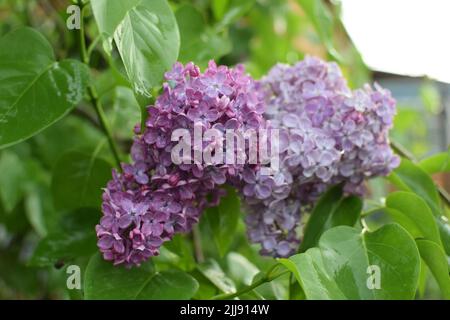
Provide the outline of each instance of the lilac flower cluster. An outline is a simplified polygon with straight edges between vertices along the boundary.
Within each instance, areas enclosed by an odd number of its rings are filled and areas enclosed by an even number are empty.
[[[263,176],[256,172],[248,171],[243,174],[243,192],[250,211],[246,219],[250,241],[262,244],[262,254],[276,256],[288,256],[294,253],[300,240],[295,230],[299,227],[300,213],[313,203],[324,190],[331,185],[343,183],[345,192],[353,194],[362,194],[364,190],[364,179],[381,175],[386,175],[399,164],[399,158],[395,156],[389,146],[388,135],[395,112],[395,102],[388,91],[376,85],[374,89],[368,86],[354,91],[350,90],[337,64],[325,62],[317,58],[309,57],[293,66],[277,64],[261,82],[266,93],[267,105],[265,114],[269,127],[280,129],[280,153],[281,171],[272,177]]]
[[[176,63],[171,71],[166,73],[163,92],[148,110],[149,116],[143,131],[136,129],[136,137],[131,151],[132,163],[123,165],[121,173],[115,172],[103,195],[103,216],[96,228],[99,247],[105,259],[117,264],[136,265],[159,253],[160,246],[179,232],[189,232],[206,207],[217,205],[223,193],[221,185],[228,183],[240,189],[248,213],[246,219],[249,241],[261,244],[263,255],[285,257],[294,253],[300,241],[298,232],[301,214],[310,209],[317,199],[329,186],[341,183],[347,194],[362,194],[364,190],[364,179],[387,174],[398,165],[399,160],[389,147],[388,134],[395,112],[395,102],[388,91],[376,85],[350,91],[338,65],[309,57],[294,66],[278,64],[259,83],[246,75],[242,66],[231,69],[211,62],[203,74],[192,62],[186,65]],[[228,129],[241,130],[278,129],[279,140],[268,142],[278,144],[280,168],[271,175],[263,174],[261,168],[268,169],[261,162],[254,164],[227,164],[224,158],[217,162],[197,161],[195,154],[218,148],[223,150],[223,156],[229,155],[222,140],[215,138],[197,145],[194,140],[184,141],[190,148],[193,161],[174,164],[172,156],[178,141],[172,141],[172,135],[179,129],[187,129],[193,138],[198,127],[202,133],[212,128],[223,133]],[[243,150],[246,157],[249,151],[245,145]]]
[[[115,172],[103,195],[103,216],[96,228],[99,247],[105,259],[112,261],[116,264],[138,265],[149,258],[158,254],[162,243],[171,239],[175,233],[188,232],[206,207],[217,205],[222,194],[222,189],[218,187],[226,182],[237,178],[245,167],[244,165],[206,164],[199,162],[192,162],[175,165],[171,158],[171,151],[178,142],[172,141],[172,133],[179,128],[188,129],[194,135],[194,127],[199,126],[202,131],[213,128],[222,131],[229,128],[235,129],[259,128],[265,126],[263,96],[258,83],[245,74],[242,65],[232,69],[222,66],[217,66],[212,60],[205,72],[201,73],[198,67],[191,63],[184,66],[177,62],[171,71],[166,73],[163,92],[148,110],[149,115],[144,131],[136,130],[136,136],[131,152],[132,164],[124,164],[122,173]],[[220,141],[214,140],[199,146],[194,146],[192,152],[198,151],[202,152]],[[185,141],[188,145],[193,145],[193,141]]]

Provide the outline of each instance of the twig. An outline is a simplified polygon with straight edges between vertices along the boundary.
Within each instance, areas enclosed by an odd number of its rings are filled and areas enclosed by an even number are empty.
[[[95,87],[90,83],[87,89],[90,101],[94,108],[101,127],[103,131],[107,138],[109,146],[115,160],[118,171],[121,169],[121,163],[119,155],[118,149],[115,143],[101,103],[98,97]],[[81,0],[78,0],[81,10],[79,37],[81,54],[82,61],[89,66],[89,56],[87,51],[86,46],[84,23],[84,13],[86,6]]]
[[[251,291],[256,288],[265,283],[270,282],[290,272],[289,270],[286,270],[280,273],[273,275],[272,276],[272,272],[281,264],[277,263],[270,268],[269,269],[266,273],[266,275],[261,278],[250,285],[243,288],[234,293],[221,294],[213,297],[210,299],[215,300],[230,299],[234,298]]]
[[[76,108],[72,111],[72,115],[76,116],[87,121],[92,124],[92,126],[101,131],[102,131],[102,128],[96,119],[93,117],[87,112],[82,109],[78,108]]]

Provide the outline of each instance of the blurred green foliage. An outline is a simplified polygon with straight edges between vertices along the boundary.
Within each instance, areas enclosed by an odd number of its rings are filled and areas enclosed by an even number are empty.
[[[72,298],[83,298],[79,293],[66,289],[66,267],[73,263],[86,268],[89,256],[96,252],[94,228],[99,216],[98,207],[92,197],[98,196],[107,179],[106,174],[113,159],[94,113],[86,102],[82,102],[77,108],[59,122],[25,142],[0,151],[0,298]],[[348,36],[340,19],[339,3],[327,1],[285,0],[174,0],[169,2],[179,25],[181,43],[179,58],[181,62],[194,61],[204,67],[210,58],[227,65],[243,63],[254,77],[259,78],[277,63],[293,63],[307,55],[315,55],[339,63],[353,88],[370,80],[371,75]],[[204,254],[211,259],[196,267],[191,235],[180,235],[164,246],[159,257],[154,259],[155,267],[163,272],[160,279],[154,279],[158,285],[164,286],[165,276],[174,277],[189,287],[188,291],[197,286],[201,288],[194,298],[203,298],[247,285],[273,263],[273,259],[260,257],[255,246],[248,245],[243,222],[234,208],[218,207],[215,211],[233,210],[235,214],[222,221],[217,215],[205,220],[200,224]],[[98,28],[89,9],[86,21],[87,42],[91,45],[91,65],[93,69],[93,83],[105,108],[115,139],[119,144],[124,161],[131,144],[134,125],[140,121],[140,109],[117,51],[107,54],[98,38]],[[79,58],[78,30],[70,31],[66,26],[68,0],[0,0],[0,36],[25,24],[39,31],[51,44],[58,59]],[[427,130],[418,111],[400,105],[393,136],[412,149],[415,154],[424,155],[428,150],[424,140]],[[288,276],[283,276],[250,292],[246,298],[261,298],[286,299]],[[88,200],[76,193],[81,185],[77,185],[77,178],[66,180],[74,172],[72,160],[86,165],[81,169],[88,172],[82,179],[91,179],[90,190],[85,191]],[[431,84],[426,84],[421,91],[426,111],[435,114],[440,110],[439,96]],[[116,271],[94,259],[88,270],[100,270],[105,277]],[[436,297],[436,283],[424,281],[424,297]],[[168,271],[173,265],[198,279],[193,282],[191,276],[172,274]],[[134,277],[139,279],[146,276],[136,270]],[[71,204],[70,208],[60,207],[60,201]],[[92,161],[95,168],[94,177],[90,177]],[[214,238],[221,231],[225,233],[225,238]],[[90,287],[85,287],[89,296],[95,291]],[[68,227],[74,234],[69,236]]]

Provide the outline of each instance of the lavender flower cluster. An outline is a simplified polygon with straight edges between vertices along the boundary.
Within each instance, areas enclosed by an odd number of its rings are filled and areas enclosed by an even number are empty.
[[[123,173],[115,172],[103,195],[103,216],[97,228],[98,245],[105,259],[118,264],[137,265],[159,253],[160,246],[178,233],[190,231],[206,207],[218,204],[223,193],[221,185],[228,183],[240,189],[248,213],[245,219],[250,242],[262,244],[262,255],[285,257],[294,253],[300,241],[298,231],[301,213],[308,210],[327,187],[342,182],[347,193],[362,194],[364,178],[388,174],[400,162],[389,147],[388,134],[395,111],[395,102],[387,91],[377,86],[351,91],[338,66],[310,56],[293,66],[278,64],[259,82],[245,74],[242,65],[232,69],[211,62],[203,74],[192,62],[186,65],[176,63],[171,71],[166,73],[163,92],[148,110],[149,116],[143,132],[136,128],[136,136],[131,152],[132,164],[123,164]],[[170,156],[177,142],[172,141],[172,134],[179,128],[187,129],[193,134],[198,125],[203,132],[211,128],[223,132],[227,129],[244,130],[279,129],[279,141],[269,141],[278,144],[280,169],[272,175],[262,174],[263,164],[228,164],[225,160],[217,163],[192,162],[175,165]],[[194,141],[186,141],[194,154],[219,146],[227,154],[222,140],[216,139],[197,146]]]
[[[374,89],[368,86],[354,91],[350,90],[337,64],[325,62],[316,58],[309,57],[293,66],[277,64],[262,81],[262,87],[266,91],[267,107],[265,114],[270,126],[280,130],[280,155],[281,171],[273,177],[262,176],[255,172],[247,172],[244,176],[244,185],[243,189],[249,213],[246,219],[250,241],[262,244],[261,254],[276,256],[288,256],[294,253],[299,243],[297,232],[301,211],[312,205],[321,193],[328,187],[343,182],[345,192],[352,194],[362,194],[364,190],[363,179],[387,174],[399,164],[399,158],[394,155],[389,145],[388,134],[395,112],[395,101],[388,91],[376,85]]]
[[[174,165],[171,156],[171,151],[178,142],[172,141],[172,133],[179,128],[188,129],[194,137],[194,126],[199,127],[203,131],[213,128],[222,131],[226,129],[257,128],[265,125],[263,97],[257,83],[245,74],[242,65],[232,69],[222,66],[217,66],[212,60],[204,73],[200,73],[199,68],[191,63],[184,66],[177,62],[171,71],[166,73],[163,93],[159,96],[154,105],[148,108],[148,119],[143,133],[136,127],[136,136],[131,152],[132,164],[123,164],[123,173],[114,172],[112,181],[108,183],[103,195],[103,216],[97,228],[98,246],[103,254],[104,259],[112,261],[116,264],[138,265],[152,256],[159,254],[159,249],[163,242],[170,240],[177,233],[190,231],[206,207],[217,205],[223,191],[217,187],[239,176],[245,166],[216,163],[206,164],[196,161]],[[222,141],[214,140],[196,147],[192,140],[183,142],[193,146],[192,152],[202,152]]]

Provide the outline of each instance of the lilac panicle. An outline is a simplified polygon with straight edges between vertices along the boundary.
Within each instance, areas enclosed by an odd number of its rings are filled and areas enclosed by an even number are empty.
[[[148,111],[149,116],[142,133],[138,127],[131,151],[132,163],[123,165],[121,173],[115,172],[103,195],[103,216],[97,228],[98,245],[105,259],[128,266],[137,265],[158,254],[160,246],[176,234],[190,231],[206,207],[217,205],[223,193],[220,186],[227,183],[240,189],[248,213],[246,217],[247,231],[250,241],[261,244],[261,254],[282,257],[293,255],[300,241],[298,232],[301,213],[309,210],[318,198],[329,186],[341,183],[346,193],[361,195],[364,191],[364,179],[387,174],[400,163],[389,147],[388,134],[395,112],[395,102],[388,91],[377,85],[356,90],[350,90],[336,63],[328,63],[316,58],[309,57],[293,66],[278,64],[260,81],[256,82],[244,72],[242,65],[231,69],[211,62],[203,74],[192,62],[184,66],[177,62],[166,75],[162,93]],[[223,132],[227,129],[279,129],[280,169],[272,175],[262,175],[261,164],[252,165],[194,162],[174,164],[170,154],[177,143],[171,140],[174,131],[181,128],[189,130],[192,138],[197,127],[203,132],[211,128]],[[197,147],[193,141],[186,141],[197,152],[201,153],[217,146],[227,153],[222,140],[216,138]]]
[[[246,220],[250,240],[262,246],[261,254],[276,256],[288,256],[294,253],[299,241],[296,231],[300,222],[300,213],[312,205],[321,193],[334,184],[343,183],[345,192],[353,194],[362,194],[364,190],[363,181],[368,178],[387,174],[399,164],[399,158],[394,155],[389,145],[388,134],[395,112],[395,101],[388,91],[377,85],[373,88],[367,85],[360,89],[352,91],[348,87],[337,64],[325,62],[317,58],[308,57],[292,66],[281,64],[274,66],[267,76],[261,80],[261,85],[266,92],[267,104],[265,114],[269,127],[280,129],[280,158],[281,168],[277,177],[260,176],[257,172],[250,172],[243,176],[243,190],[249,213]]]
[[[176,234],[190,231],[206,207],[217,205],[223,192],[218,186],[239,177],[245,166],[197,162],[174,164],[171,158],[171,151],[177,143],[171,140],[172,134],[176,129],[187,129],[194,137],[194,126],[198,126],[202,131],[213,128],[222,131],[228,128],[238,129],[253,128],[257,129],[265,125],[263,95],[256,82],[244,72],[243,67],[239,65],[232,69],[225,66],[217,66],[212,60],[203,74],[192,62],[184,66],[177,62],[170,71],[166,73],[162,93],[157,99],[154,106],[148,108],[148,118],[143,132],[136,128],[136,135],[131,151],[132,163],[123,165],[123,173],[115,172],[103,195],[103,216],[96,228],[98,239],[98,246],[105,259],[112,261],[116,264],[137,265],[158,254],[160,246]],[[223,142],[214,138],[209,144],[195,146],[201,152]],[[186,141],[192,145],[194,141]]]

